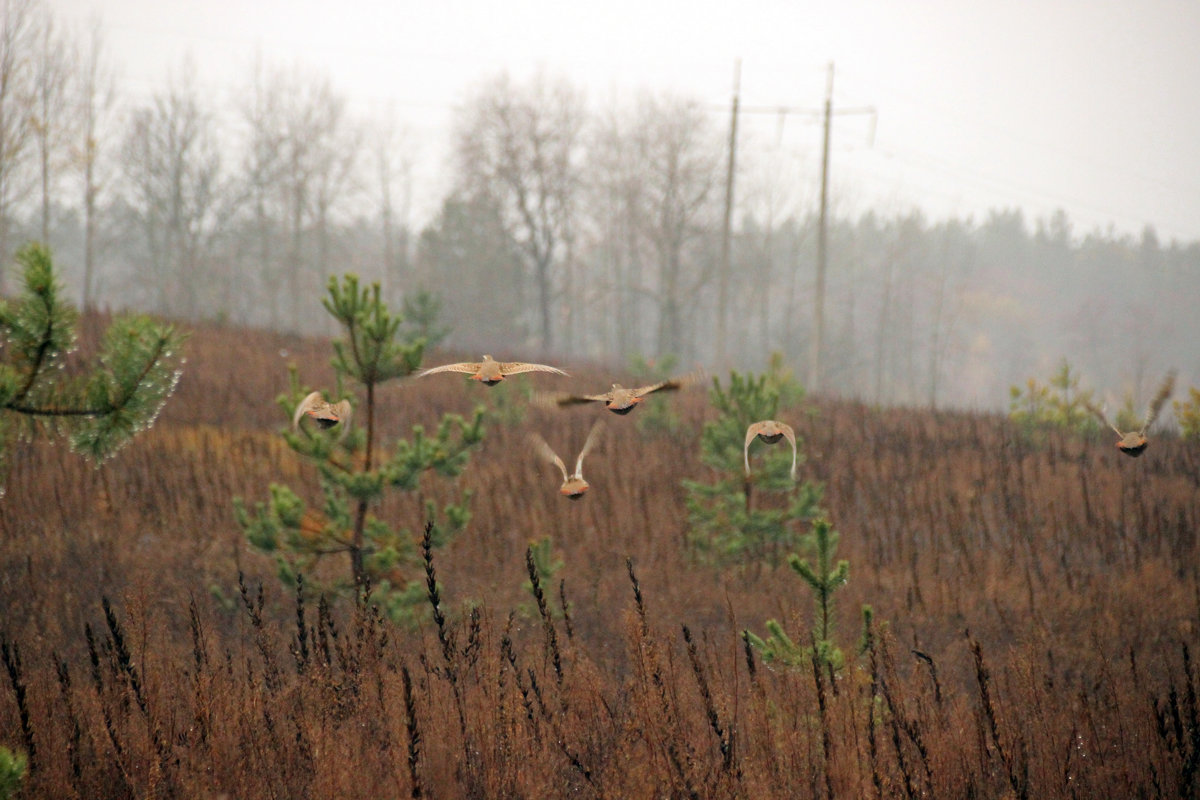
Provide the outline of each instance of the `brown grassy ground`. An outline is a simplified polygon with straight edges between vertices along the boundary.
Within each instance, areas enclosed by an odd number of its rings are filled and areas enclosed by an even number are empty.
[[[687,424],[678,435],[639,435],[632,418],[609,417],[604,443],[587,464],[593,492],[576,504],[557,497],[557,477],[533,456],[524,437],[531,427],[573,455],[598,408],[529,412],[521,426],[493,425],[457,487],[475,491],[470,528],[434,558],[446,620],[406,631],[349,604],[300,603],[275,580],[270,562],[246,547],[230,510],[232,496],[263,500],[271,480],[314,489],[313,471],[293,458],[277,434],[284,420],[273,398],[287,386],[286,362],[296,360],[310,385],[329,384],[328,343],[226,329],[201,329],[189,342],[187,372],[158,425],[97,471],[57,446],[20,444],[0,512],[0,604],[5,671],[0,677],[0,744],[33,753],[23,797],[350,798],[401,797],[1173,797],[1195,795],[1200,757],[1200,717],[1195,664],[1200,601],[1195,569],[1200,518],[1200,452],[1162,438],[1136,461],[1111,446],[1055,434],[1034,448],[998,415],[894,411],[821,401],[788,412],[810,455],[802,477],[820,482],[852,579],[838,596],[838,636],[851,664],[839,678],[768,667],[744,648],[738,632],[777,617],[797,637],[808,628],[812,602],[789,569],[698,567],[688,555],[681,478],[703,478],[697,431],[710,412],[703,390],[651,400],[675,404]],[[385,395],[384,429],[432,423],[445,411],[467,412],[486,389],[441,376],[391,387]],[[566,565],[546,594],[552,608],[566,592],[570,615],[542,620],[524,589],[526,545],[550,533]],[[876,645],[856,655],[862,604],[876,609]],[[405,497],[390,501],[383,512],[419,530],[419,507]],[[594,369],[573,366],[577,386],[603,388],[614,379]]]

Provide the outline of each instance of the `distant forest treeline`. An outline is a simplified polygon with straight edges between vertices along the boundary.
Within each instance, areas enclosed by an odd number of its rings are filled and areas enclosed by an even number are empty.
[[[623,363],[630,355],[677,355],[683,364],[761,370],[776,350],[801,379],[810,380],[818,216],[810,196],[820,165],[814,162],[804,187],[777,170],[751,137],[739,146],[728,274],[722,252],[729,121],[695,99],[648,92],[599,109],[571,84],[543,75],[522,83],[503,75],[481,82],[456,107],[451,129],[447,189],[438,214],[412,228],[413,135],[385,118],[362,119],[326,77],[299,69],[248,64],[245,83],[215,98],[185,61],[148,98],[121,97],[100,25],[77,31],[32,0],[7,2],[0,39],[0,256],[7,265],[23,241],[43,238],[53,249],[72,294],[83,305],[324,335],[331,332],[318,304],[329,275],[351,271],[382,283],[389,302],[422,288],[440,295],[452,333],[446,345],[472,353],[585,359]],[[1136,238],[1110,231],[1075,232],[1066,213],[1029,221],[1018,209],[1002,209],[979,219],[929,220],[916,211],[832,216],[829,227],[822,390],[882,403],[993,408],[1006,404],[1008,387],[1035,375],[1045,380],[1063,358],[1110,399],[1144,401],[1168,366],[1179,367],[1185,387],[1200,377],[1200,243],[1160,242],[1150,226]],[[10,270],[0,288],[12,291]]]

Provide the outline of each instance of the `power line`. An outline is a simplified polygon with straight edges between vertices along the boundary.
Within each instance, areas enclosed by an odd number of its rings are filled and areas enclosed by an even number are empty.
[[[974,130],[996,138],[1039,149],[1076,163],[1111,173],[1118,173],[1176,191],[1191,193],[1194,187],[1185,186],[1158,175],[1152,175],[1130,169],[1124,162],[1114,162],[1085,155],[1077,149],[1063,146],[1055,142],[1026,135],[1023,129],[1014,129],[994,121],[975,119],[962,115],[958,110],[962,107],[956,106],[952,109],[923,100],[905,92],[880,86],[875,80],[858,78],[889,95],[899,98],[913,108],[931,111],[940,118],[948,120],[961,127]]]
[[[1150,224],[1144,216],[1101,207],[1086,199],[1067,194],[1040,189],[994,177],[916,150],[908,150],[906,154],[902,149],[885,146],[878,146],[874,149],[884,158],[930,172],[935,172],[997,192],[1007,194],[1023,205],[1035,202],[1040,198],[1042,202],[1115,219],[1123,219],[1127,222],[1139,226]]]

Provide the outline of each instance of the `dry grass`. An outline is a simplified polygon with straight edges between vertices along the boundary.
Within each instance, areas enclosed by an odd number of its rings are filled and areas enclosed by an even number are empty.
[[[851,664],[835,682],[812,670],[774,670],[746,651],[738,632],[774,616],[799,636],[811,618],[811,604],[790,569],[699,567],[688,558],[681,478],[703,478],[697,431],[709,412],[701,390],[649,401],[674,403],[687,423],[678,436],[639,435],[631,418],[610,417],[603,442],[588,464],[589,496],[576,504],[558,497],[556,473],[532,454],[525,437],[531,426],[564,451],[577,448],[598,409],[530,410],[520,426],[493,425],[458,487],[475,491],[468,531],[427,563],[443,592],[435,618],[413,632],[382,621],[366,606],[299,598],[276,583],[269,562],[246,548],[232,515],[231,498],[263,499],[271,480],[314,491],[312,471],[293,457],[275,433],[285,422],[273,398],[287,387],[286,360],[297,359],[309,384],[324,385],[330,374],[325,343],[215,328],[194,333],[185,377],[159,424],[99,471],[45,442],[21,444],[0,513],[1,744],[33,754],[24,797],[652,797],[1175,797],[1196,794],[1200,757],[1200,708],[1196,687],[1200,454],[1175,440],[1155,440],[1141,460],[1127,459],[1110,444],[1054,435],[1035,449],[999,416],[872,409],[849,403],[816,402],[814,415],[788,413],[810,454],[802,477],[821,481],[852,580],[839,594],[838,635]],[[444,376],[403,383],[385,393],[384,429],[433,424],[444,411],[466,412],[489,390]],[[566,564],[553,586],[541,586],[544,616],[524,590],[526,545],[549,533]],[[875,608],[873,647],[854,655],[863,603]],[[383,512],[420,530],[415,500],[391,499]],[[622,377],[574,367],[580,385],[602,386]]]

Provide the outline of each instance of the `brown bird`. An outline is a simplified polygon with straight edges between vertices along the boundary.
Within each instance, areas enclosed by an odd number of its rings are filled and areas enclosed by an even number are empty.
[[[1138,431],[1123,432],[1114,424],[1109,421],[1103,411],[1097,408],[1091,402],[1085,402],[1086,408],[1103,423],[1113,429],[1120,438],[1114,445],[1122,452],[1132,457],[1139,457],[1149,445],[1145,433],[1156,420],[1167,400],[1173,392],[1176,378],[1176,370],[1170,370],[1165,377],[1149,406],[1146,419]]]
[[[547,365],[519,362],[495,362],[490,355],[484,355],[482,362],[463,362],[439,366],[424,370],[417,377],[446,372],[466,373],[473,379],[492,387],[510,375],[534,371],[549,372],[565,376],[569,374],[560,369]]]
[[[343,424],[343,435],[348,428],[353,414],[349,400],[343,400],[337,403],[328,403],[319,391],[314,391],[304,398],[295,410],[293,418],[293,429],[298,428],[301,418],[306,415],[313,418],[322,429],[328,429],[339,423]]]
[[[796,466],[796,442],[793,428],[788,424],[774,420],[765,420],[753,423],[749,426],[746,433],[744,451],[744,458],[746,477],[750,476],[750,467],[748,457],[748,449],[750,444],[756,437],[769,444],[777,443],[781,438],[786,438],[793,448],[793,458],[791,470],[791,478],[795,480]]]
[[[703,372],[697,371],[684,376],[630,389],[614,382],[611,390],[602,394],[586,395],[571,395],[567,394],[550,396],[542,401],[561,406],[594,402],[603,402],[606,408],[616,414],[624,415],[630,413],[636,405],[643,401],[644,396],[656,391],[674,391],[699,382],[703,377]]]
[[[560,493],[569,499],[578,500],[588,491],[589,485],[582,475],[582,464],[585,457],[596,441],[602,425],[598,420],[592,427],[576,461],[574,474],[569,474],[564,462],[550,447],[541,436],[535,433],[530,435],[541,456],[546,460],[556,465],[562,473],[563,482],[560,488]]]

